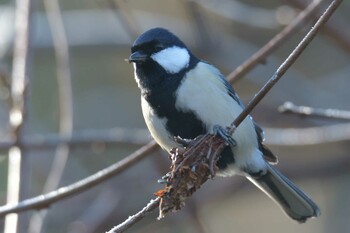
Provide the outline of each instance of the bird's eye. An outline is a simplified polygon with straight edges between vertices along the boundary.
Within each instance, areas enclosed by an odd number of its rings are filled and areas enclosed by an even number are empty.
[[[155,51],[158,52],[164,49],[164,46],[161,44],[159,44],[155,46]]]

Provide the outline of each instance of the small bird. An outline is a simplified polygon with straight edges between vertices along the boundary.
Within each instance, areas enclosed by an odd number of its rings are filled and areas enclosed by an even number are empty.
[[[277,162],[277,157],[263,144],[264,136],[263,130],[249,116],[240,124],[232,135],[227,135],[226,127],[242,112],[244,105],[224,76],[212,65],[196,57],[179,38],[164,28],[154,28],[145,32],[136,39],[131,48],[131,54],[128,60],[133,63],[135,79],[141,92],[141,103],[144,120],[152,136],[159,145],[168,152],[174,147],[184,147],[173,138],[178,136],[184,139],[193,139],[200,135],[208,133],[219,134],[225,139],[231,142],[223,151],[217,163],[219,170],[217,175],[224,176],[243,175],[264,192],[281,207],[284,212],[293,219],[301,223],[305,222],[308,218],[320,216],[320,209],[309,197],[287,178],[271,165]]]

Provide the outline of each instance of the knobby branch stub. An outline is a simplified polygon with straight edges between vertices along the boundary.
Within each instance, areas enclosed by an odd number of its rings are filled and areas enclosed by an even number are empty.
[[[182,208],[185,204],[185,200],[189,197],[209,179],[215,176],[217,169],[216,162],[217,162],[222,151],[226,145],[225,141],[219,136],[208,134],[197,137],[193,140],[186,140],[179,138],[175,139],[180,143],[184,144],[185,148],[175,148],[171,150],[169,157],[171,161],[170,173],[168,175],[165,180],[166,184],[165,188],[156,192],[155,195],[160,197],[159,214],[158,219],[164,218],[168,212],[174,212]]]

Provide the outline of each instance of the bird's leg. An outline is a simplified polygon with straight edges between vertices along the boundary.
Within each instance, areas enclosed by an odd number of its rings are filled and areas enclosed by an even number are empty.
[[[229,134],[228,128],[225,128],[219,125],[215,125],[213,128],[213,131],[215,135],[219,135],[225,142],[226,144],[234,147],[237,145],[236,141],[235,141],[230,133]]]

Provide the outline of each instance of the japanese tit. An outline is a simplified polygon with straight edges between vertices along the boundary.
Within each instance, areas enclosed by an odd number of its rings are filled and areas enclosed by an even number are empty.
[[[169,151],[173,148],[183,146],[174,141],[174,135],[186,139],[192,139],[202,134],[208,133],[216,133],[217,126],[227,127],[239,115],[244,107],[242,102],[231,86],[217,68],[193,55],[183,42],[176,36],[164,28],[153,28],[144,33],[136,39],[132,46],[129,61],[133,63],[135,79],[141,91],[141,102],[143,115],[147,126],[153,138],[164,150]],[[263,131],[249,115],[237,128],[232,137],[235,142],[236,146],[227,146],[223,151],[217,163],[219,169],[218,176],[243,175],[263,191],[282,208],[285,213],[293,219],[301,223],[305,222],[309,217],[319,217],[320,211],[316,204],[301,190],[269,163],[276,163],[277,159],[263,143],[264,135]]]

